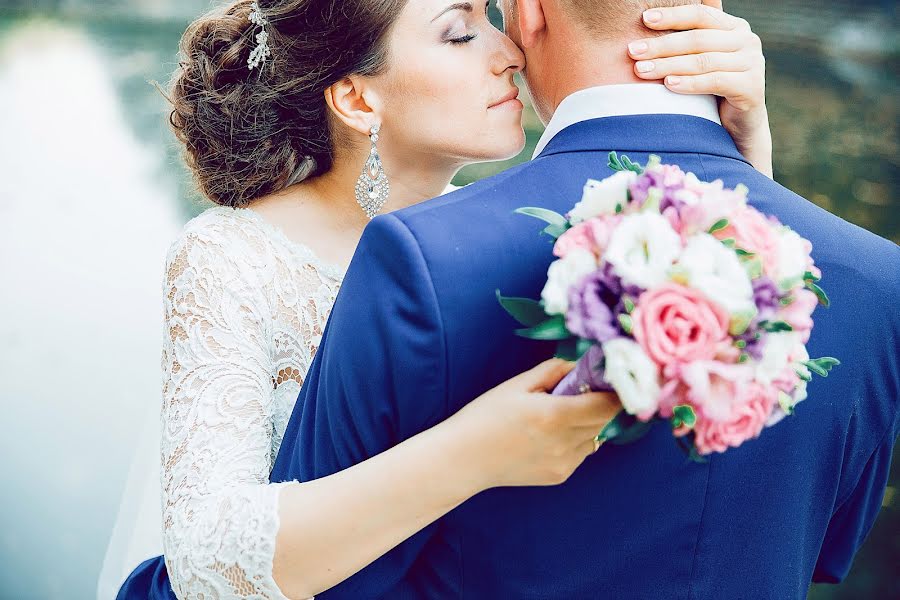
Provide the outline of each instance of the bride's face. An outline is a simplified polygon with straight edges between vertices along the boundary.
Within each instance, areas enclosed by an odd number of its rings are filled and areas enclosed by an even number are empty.
[[[518,48],[489,22],[485,0],[454,2],[450,0],[409,0],[389,35],[389,68],[373,82],[382,89],[383,105],[381,111],[383,139],[391,138],[399,150],[438,160],[450,159],[461,164],[479,161],[501,160],[517,155],[526,143],[521,121],[523,107],[512,77],[524,67],[524,57]]]

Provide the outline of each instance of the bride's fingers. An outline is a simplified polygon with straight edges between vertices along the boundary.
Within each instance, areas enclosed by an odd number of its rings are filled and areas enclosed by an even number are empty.
[[[673,33],[655,38],[649,38],[630,43],[628,47],[628,53],[634,60],[644,60],[710,52],[734,52],[739,50],[750,49],[754,51],[761,49],[761,42],[755,34],[750,31],[739,33],[714,29],[696,29],[692,30]]]
[[[661,79],[669,75],[697,75],[719,71],[734,72],[745,72],[762,65],[758,64],[758,56],[752,53],[740,52],[721,53],[717,52],[704,53],[652,60],[637,61],[634,66],[635,73],[639,78],[651,80]]]
[[[752,109],[763,94],[757,88],[751,78],[740,72],[713,72],[699,75],[685,76],[667,76],[664,81],[665,86],[672,91],[683,94],[710,94],[727,98],[728,102],[736,108],[743,111]]]
[[[751,30],[747,20],[726,13],[719,9],[706,5],[684,5],[683,6],[655,8],[643,12],[643,22],[648,28],[660,31],[672,30],[683,31],[694,29],[716,29],[728,31],[741,30]]]

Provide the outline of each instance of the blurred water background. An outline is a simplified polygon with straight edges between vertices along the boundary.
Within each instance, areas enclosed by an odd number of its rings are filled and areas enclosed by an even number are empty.
[[[209,7],[209,0],[1,0],[0,11],[0,320],[0,403],[5,425],[0,447],[4,494],[0,495],[0,600],[92,598],[138,434],[157,417],[161,332],[161,279],[165,249],[183,222],[207,206],[194,190],[165,122],[166,102],[149,82],[165,82],[176,64],[177,41],[189,20]],[[894,241],[900,243],[900,161],[898,151],[898,61],[900,45],[896,3],[888,0],[726,0],[726,9],[748,19],[762,37],[768,61],[768,99],[776,151],[776,179],[830,211]],[[813,586],[809,597],[815,599],[900,598],[896,569],[900,561],[900,501],[895,499],[899,469],[896,460],[882,513],[848,580],[840,586]],[[463,184],[529,158],[542,126],[530,111],[526,114],[529,146],[515,161],[467,168],[456,181]]]

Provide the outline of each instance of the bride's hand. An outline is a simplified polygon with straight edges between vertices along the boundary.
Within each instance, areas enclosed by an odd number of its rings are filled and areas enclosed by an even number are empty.
[[[728,130],[742,154],[761,172],[772,178],[772,143],[765,101],[765,63],[760,39],[745,20],[725,13],[720,0],[704,0],[704,4],[652,9],[644,12],[644,25],[656,31],[676,31],[663,36],[637,40],[629,44],[629,55],[635,60],[634,71],[639,78],[649,80],[664,79],[665,86],[674,92],[686,94],[714,94],[724,98],[720,103],[720,114],[723,126]]]
[[[511,486],[545,486],[563,483],[595,449],[594,439],[622,408],[614,393],[592,393],[576,396],[553,396],[548,394],[573,367],[574,363],[553,358],[477,397],[445,423],[455,428],[454,434],[466,450],[465,464],[468,476],[477,478],[477,489]]]

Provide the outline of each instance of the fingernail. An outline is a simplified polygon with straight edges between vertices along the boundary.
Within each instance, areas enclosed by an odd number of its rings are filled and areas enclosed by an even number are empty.
[[[640,61],[636,63],[637,70],[642,73],[646,73],[654,70],[655,66],[654,62],[650,61]]]
[[[632,55],[639,55],[645,53],[649,48],[647,43],[643,42],[634,42],[629,45],[629,49]]]
[[[643,13],[643,17],[646,23],[656,23],[662,20],[663,15],[660,11],[656,10],[648,10]]]
[[[667,77],[666,78],[666,84],[669,86],[673,87],[677,87],[681,82],[681,78],[677,76],[669,76]]]

